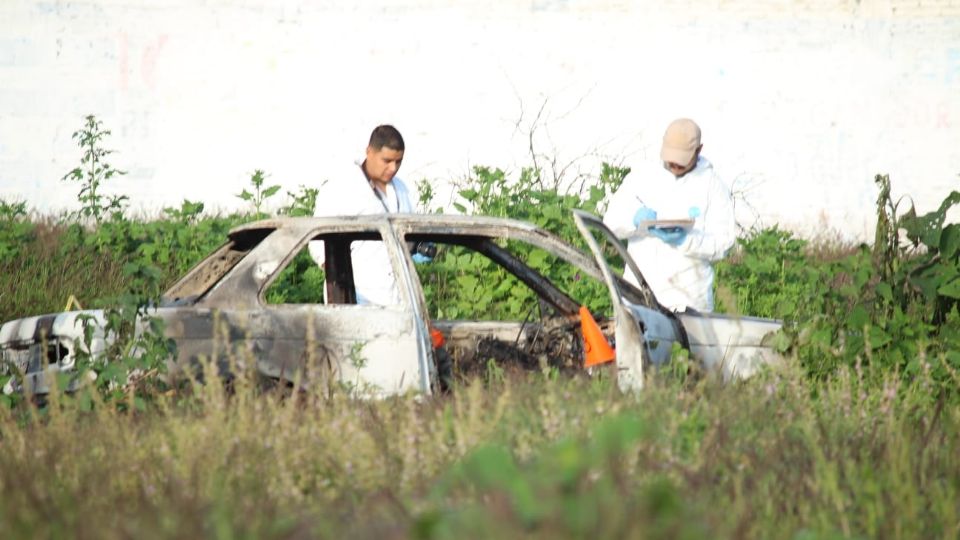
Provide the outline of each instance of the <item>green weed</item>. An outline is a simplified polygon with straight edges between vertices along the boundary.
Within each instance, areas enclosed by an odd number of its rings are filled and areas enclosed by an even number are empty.
[[[0,263],[13,261],[21,255],[25,244],[33,241],[35,225],[28,218],[25,202],[8,202],[0,199]]]
[[[72,136],[83,151],[80,165],[64,175],[62,179],[79,182],[82,186],[77,197],[82,206],[77,216],[92,218],[99,225],[107,215],[122,214],[128,197],[124,195],[105,195],[102,191],[103,184],[114,176],[123,175],[127,172],[115,168],[106,161],[106,157],[115,151],[103,148],[102,144],[112,131],[102,128],[102,122],[92,115],[88,115],[82,128],[74,132]]]
[[[629,170],[605,164],[593,183],[582,182],[578,188],[559,189],[560,182],[545,182],[537,169],[523,169],[517,179],[510,179],[503,170],[476,166],[471,176],[458,187],[459,200],[453,206],[461,213],[518,219],[534,223],[576,246],[586,247],[570,216],[573,208],[602,214],[607,196],[618,187]],[[511,275],[482,255],[463,249],[452,249],[442,252],[428,268],[429,280],[422,283],[428,305],[433,307],[432,314],[438,318],[525,320],[536,314],[530,310],[538,308],[532,291]],[[596,313],[610,313],[609,295],[603,283],[581,274],[579,270],[545,251],[514,242],[504,244],[507,249]],[[428,183],[418,185],[421,207],[428,208],[434,194]]]
[[[267,200],[275,195],[281,189],[281,185],[274,185],[263,188],[267,174],[263,171],[258,169],[252,174],[250,182],[253,191],[243,189],[241,193],[235,196],[244,201],[250,202],[252,206],[254,219],[262,219],[269,215],[263,212],[263,207]],[[309,200],[309,192],[303,195]],[[313,201],[315,205],[315,195]],[[294,205],[298,204],[295,200]]]
[[[828,377],[841,368],[862,364],[881,368],[911,380],[929,370],[937,384],[930,391],[956,394],[956,382],[950,373],[960,370],[960,314],[958,310],[960,279],[960,224],[945,224],[945,213],[960,200],[960,191],[949,194],[937,210],[918,217],[912,208],[898,215],[898,205],[890,201],[889,177],[879,175],[878,222],[874,247],[862,246],[830,257],[814,256],[806,242],[776,228],[760,231],[738,240],[739,252],[729,260],[717,265],[717,306],[729,312],[780,318],[786,322],[782,349],[794,348],[799,362],[815,377]]]
[[[317,198],[321,187],[328,182],[324,181],[316,188],[311,188],[301,185],[297,192],[287,192],[289,199],[288,204],[278,210],[278,214],[293,217],[310,217],[314,215],[315,211]]]

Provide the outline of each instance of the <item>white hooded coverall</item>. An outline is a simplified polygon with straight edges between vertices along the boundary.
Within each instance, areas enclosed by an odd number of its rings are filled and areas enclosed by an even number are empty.
[[[722,258],[734,244],[736,237],[736,227],[732,198],[728,189],[705,158],[699,156],[695,168],[679,179],[660,165],[651,166],[626,178],[621,186],[612,196],[603,222],[620,237],[637,229],[632,220],[638,209],[644,206],[656,211],[658,220],[688,219],[696,214],[694,225],[684,240],[677,246],[670,245],[653,236],[642,236],[628,240],[628,252],[635,262],[660,303],[674,311],[683,311],[687,306],[699,311],[711,312],[714,306],[713,289],[714,271],[711,263]],[[630,271],[625,269],[625,278],[636,285],[636,280]]]
[[[387,185],[386,194],[381,199],[367,180],[360,166],[362,160],[353,167],[354,173],[330,184],[326,190],[321,190],[322,199],[318,199],[315,216],[334,216],[367,215],[387,213],[413,213],[413,206],[408,188],[400,178],[395,177]],[[354,282],[358,304],[396,305],[400,302],[398,285],[386,246],[380,241],[357,241],[352,243],[351,251]],[[325,255],[322,241],[309,242],[309,250],[315,261],[322,266],[325,260]]]

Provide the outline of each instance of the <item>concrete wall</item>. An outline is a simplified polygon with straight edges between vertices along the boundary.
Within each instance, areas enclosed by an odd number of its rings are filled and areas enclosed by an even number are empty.
[[[896,194],[910,193],[922,211],[934,208],[950,189],[960,189],[960,0],[659,0],[507,0],[492,4],[473,0],[206,0],[0,0],[0,198],[21,198],[47,211],[74,207],[78,186],[58,181],[80,158],[71,134],[93,113],[111,130],[112,164],[130,172],[107,188],[130,194],[135,208],[151,211],[187,198],[222,208],[238,207],[236,197],[257,167],[290,190],[340,174],[362,150],[373,125],[393,122],[406,136],[408,152],[400,175],[409,180],[429,177],[441,188],[477,164],[514,168],[530,163],[530,140],[538,153],[555,157],[569,179],[579,171],[595,173],[602,158],[628,164],[655,158],[664,125],[675,116],[691,116],[704,127],[705,154],[766,222],[808,232],[832,228],[863,239],[871,237],[875,173],[891,173]]]

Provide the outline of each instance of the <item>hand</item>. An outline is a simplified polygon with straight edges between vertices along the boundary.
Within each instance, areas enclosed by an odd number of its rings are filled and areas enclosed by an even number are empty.
[[[664,228],[658,227],[649,227],[648,231],[650,235],[655,237],[668,244],[674,246],[678,246],[683,243],[688,233],[683,228],[675,227],[668,227]]]
[[[414,253],[412,256],[413,261],[417,264],[432,262],[433,258],[419,253]]]
[[[415,263],[419,264],[424,263],[431,262],[437,253],[437,246],[431,242],[415,242],[411,250],[412,257]]]
[[[636,212],[633,218],[633,223],[635,227],[639,226],[641,222],[646,221],[651,221],[656,220],[657,216],[657,212],[654,210],[645,206],[641,206]]]

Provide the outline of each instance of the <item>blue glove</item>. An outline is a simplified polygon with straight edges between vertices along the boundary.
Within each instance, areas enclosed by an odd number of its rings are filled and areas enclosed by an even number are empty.
[[[437,246],[431,242],[417,242],[412,244],[411,251],[413,261],[417,264],[427,263],[432,261],[437,252]]]
[[[430,262],[434,259],[433,258],[419,253],[414,253],[412,256],[413,261],[417,264],[420,264]]]
[[[645,206],[641,206],[636,212],[633,218],[633,223],[635,227],[639,226],[641,222],[646,221],[651,221],[656,220],[657,216],[657,212],[654,210]]]
[[[672,246],[678,246],[683,243],[688,233],[684,229],[677,227],[659,228],[661,227],[650,227],[648,230],[649,234]]]

